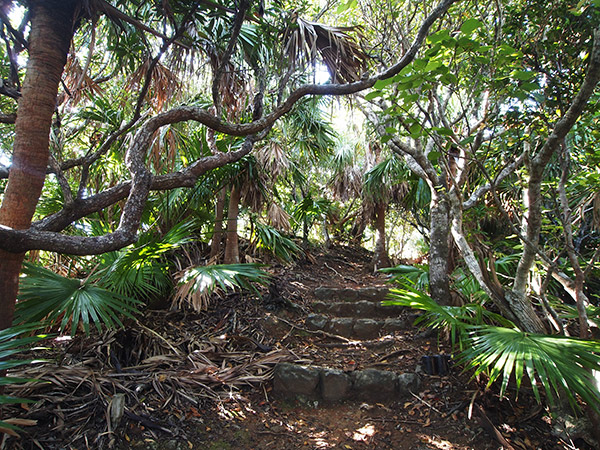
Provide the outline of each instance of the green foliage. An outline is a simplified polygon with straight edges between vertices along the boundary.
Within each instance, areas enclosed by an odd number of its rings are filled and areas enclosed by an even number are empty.
[[[259,264],[221,264],[223,265],[199,266],[190,268],[182,272],[179,277],[179,283],[174,299],[179,305],[188,302],[195,310],[200,311],[207,308],[210,295],[219,290],[225,291],[231,289],[244,289],[256,292],[253,283],[267,285],[270,275],[261,269]]]
[[[59,324],[61,330],[66,330],[70,322],[70,332],[73,336],[80,322],[86,334],[88,334],[90,321],[101,331],[101,323],[110,328],[123,326],[119,316],[133,318],[133,314],[138,313],[136,306],[141,302],[95,285],[88,280],[66,278],[45,268],[26,263],[23,270],[24,275],[20,281],[19,295],[15,313],[14,324],[23,324],[46,320],[53,324]]]
[[[315,199],[310,195],[308,195],[297,205],[293,211],[292,216],[297,223],[305,223],[310,227],[315,221],[322,220],[326,217],[331,207],[331,201],[324,198]]]
[[[4,373],[10,369],[30,364],[34,361],[30,359],[8,359],[28,350],[30,345],[38,342],[48,337],[44,335],[32,335],[30,334],[40,328],[41,324],[26,324],[28,325],[15,326],[0,331],[0,373]],[[16,384],[20,384],[37,381],[38,380],[15,377],[0,376],[0,387]],[[32,400],[0,394],[0,405],[20,403],[31,403]],[[18,430],[19,428],[0,420],[0,429]]]
[[[380,269],[381,272],[390,275],[389,283],[399,284],[403,286],[413,286],[416,290],[425,291],[429,285],[429,269],[428,265],[399,265],[394,267]]]
[[[99,285],[122,296],[145,299],[150,295],[167,295],[172,286],[166,254],[191,241],[191,235],[197,224],[193,220],[178,224],[162,237],[157,237],[153,232],[147,232],[141,235],[137,246],[131,249],[108,253],[101,256],[101,267],[94,275],[98,281]]]
[[[498,314],[490,312],[477,303],[472,303],[461,306],[443,306],[436,303],[430,296],[405,283],[402,289],[390,289],[389,300],[383,302],[384,305],[400,305],[423,311],[425,313],[416,319],[415,324],[438,330],[445,329],[449,331],[451,342],[456,345],[462,351],[470,345],[470,338],[468,333],[471,327],[486,324],[501,324],[505,326],[513,326],[512,323]]]
[[[259,222],[255,222],[254,227],[254,234],[252,237],[252,242],[258,250],[265,250],[272,254],[280,260],[284,262],[291,262],[301,251],[300,247],[291,239],[282,235],[278,230],[268,225],[262,224]]]
[[[505,395],[510,380],[515,381],[517,395],[526,374],[530,382],[537,401],[542,402],[538,385],[543,386],[548,401],[553,405],[555,398],[566,397],[573,409],[577,410],[577,395],[597,411],[600,404],[600,397],[593,371],[600,371],[600,344],[595,341],[588,341],[567,337],[526,333],[516,329],[512,323],[500,315],[488,311],[480,305],[473,303],[458,307],[439,305],[427,295],[405,283],[402,289],[392,289],[388,296],[392,299],[382,303],[386,305],[401,305],[424,311],[415,323],[439,330],[448,330],[452,342],[461,350],[457,361],[465,365],[465,370],[474,369],[473,377],[485,372],[489,376],[488,386],[500,380],[500,395]]]
[[[486,371],[489,377],[488,386],[501,378],[501,396],[505,393],[510,380],[513,376],[518,390],[526,373],[530,381],[536,400],[541,401],[538,384],[542,384],[551,405],[556,397],[566,397],[573,409],[577,410],[577,394],[595,410],[599,412],[600,397],[593,371],[600,371],[600,344],[595,341],[589,341],[563,336],[554,336],[526,333],[516,329],[486,326],[471,328],[470,333],[471,344],[462,354],[460,360],[467,363],[467,369],[476,368],[474,376]]]

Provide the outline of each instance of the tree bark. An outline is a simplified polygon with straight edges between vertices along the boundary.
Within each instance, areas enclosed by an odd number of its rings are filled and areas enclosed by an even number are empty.
[[[29,58],[21,97],[18,104],[12,162],[8,182],[0,210],[0,225],[17,230],[29,228],[44,184],[49,157],[49,136],[52,119],[56,106],[57,93],[74,30],[76,0],[56,1],[38,0],[30,2],[31,30],[29,37]],[[19,274],[24,254],[12,254],[0,249],[0,330],[11,326],[18,287]]]
[[[378,201],[375,206],[375,219],[374,223],[375,225],[376,241],[373,258],[374,272],[381,268],[390,267],[391,264],[388,256],[386,242],[385,223],[387,204]]]
[[[239,205],[241,197],[241,191],[234,183],[231,188],[227,217],[226,235],[226,239],[224,261],[225,264],[236,264],[240,262],[239,255],[239,240],[237,232],[238,230],[238,226]]]
[[[224,187],[219,191],[215,208],[215,219],[214,230],[213,235],[211,241],[210,258],[212,259],[217,257],[220,253],[223,236],[223,228],[224,210],[226,198],[226,187]]]
[[[430,242],[429,265],[429,278],[430,294],[433,300],[442,305],[446,305],[450,304],[451,300],[448,271],[449,241],[450,224],[449,221],[449,206],[446,194],[438,192],[432,189],[431,194],[432,196],[430,206]]]

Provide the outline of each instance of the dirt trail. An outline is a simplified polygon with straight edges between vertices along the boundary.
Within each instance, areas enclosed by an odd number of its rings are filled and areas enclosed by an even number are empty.
[[[45,371],[21,374],[50,381],[16,393],[38,401],[33,407],[13,407],[9,411],[13,416],[38,422],[25,430],[20,439],[9,439],[4,448],[31,449],[74,449],[99,448],[244,450],[281,449],[533,449],[592,448],[575,439],[571,446],[553,435],[548,414],[534,403],[526,389],[520,393],[519,402],[498,398],[494,390],[486,390],[484,380],[472,380],[456,366],[443,375],[426,375],[420,367],[423,357],[451,353],[436,335],[413,328],[414,312],[397,308],[388,309],[380,307],[381,289],[387,289],[384,276],[371,273],[369,252],[338,246],[328,251],[313,251],[292,267],[273,267],[273,282],[258,303],[233,294],[214,303],[210,310],[203,314],[158,312],[145,314],[142,321],[128,324],[128,329],[82,339],[50,349],[55,365],[47,364]],[[125,399],[124,415],[109,427],[111,408],[119,394]]]

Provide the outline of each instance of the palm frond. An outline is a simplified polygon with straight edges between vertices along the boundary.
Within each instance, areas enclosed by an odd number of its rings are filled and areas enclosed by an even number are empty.
[[[359,81],[366,68],[368,56],[360,47],[350,33],[356,33],[360,38],[360,27],[344,27],[330,26],[308,21],[296,16],[293,24],[286,33],[286,43],[285,52],[292,63],[299,62],[310,64],[314,64],[318,56],[327,68],[334,82],[352,82]]]
[[[415,320],[415,325],[420,325],[437,330],[448,330],[452,344],[462,350],[470,345],[468,333],[471,327],[486,324],[499,324],[505,326],[514,326],[511,322],[500,315],[487,310],[480,305],[475,303],[459,306],[451,306],[439,305],[427,294],[405,283],[401,289],[391,289],[388,295],[389,300],[382,302],[383,305],[401,305],[426,312]]]
[[[284,236],[276,229],[270,226],[255,222],[254,233],[252,239],[254,246],[259,250],[265,250],[270,253],[283,262],[290,262],[300,253],[300,249],[296,243],[290,239]]]
[[[255,290],[253,283],[266,284],[270,275],[259,268],[262,266],[258,264],[225,264],[221,265],[199,266],[190,268],[177,274],[179,281],[174,297],[175,303],[181,308],[186,302],[191,305],[194,310],[201,311],[208,307],[210,296],[218,290],[222,291],[238,289]]]
[[[42,324],[37,323],[11,327],[0,331],[0,373],[5,373],[10,369],[30,364],[34,361],[30,359],[6,359],[28,350],[31,344],[37,343],[46,338],[46,335],[29,335],[33,332],[41,328]],[[0,386],[4,386],[34,382],[38,381],[34,379],[15,377],[9,377],[4,375],[0,377]],[[0,405],[22,403],[31,403],[32,400],[1,394],[0,397]],[[0,420],[0,430],[15,435],[20,428]],[[17,337],[24,335],[26,337]]]
[[[132,318],[137,311],[136,307],[140,302],[92,284],[88,281],[63,277],[45,268],[26,263],[23,270],[24,275],[20,281],[19,295],[15,313],[14,324],[20,324],[46,320],[52,323],[56,323],[60,320],[60,329],[65,331],[70,323],[70,334],[75,335],[78,324],[82,325],[85,332],[89,334],[89,326],[91,321],[99,331],[102,323],[109,328],[123,326],[119,316],[124,316]]]
[[[501,396],[505,393],[510,379],[514,376],[517,392],[521,386],[525,373],[529,379],[536,399],[541,402],[538,384],[543,387],[550,404],[557,398],[566,397],[573,409],[577,410],[577,395],[598,412],[600,407],[600,394],[593,371],[600,371],[600,344],[595,341],[582,340],[570,337],[526,333],[513,328],[486,326],[472,328],[470,332],[471,345],[461,355],[458,362],[466,362],[467,368],[475,368],[474,376],[486,371],[489,375],[489,385],[501,379]]]
[[[150,295],[166,295],[168,290],[172,288],[172,284],[165,259],[165,254],[189,242],[197,223],[193,220],[188,220],[175,225],[163,237],[157,237],[154,233],[148,232],[141,235],[137,247],[124,251],[113,252],[102,255],[102,266],[96,273],[99,285],[124,297],[146,298]]]
[[[380,269],[380,272],[390,275],[389,283],[395,283],[404,286],[408,283],[416,289],[424,292],[429,287],[429,269],[428,265],[420,265],[417,264],[413,265],[400,265],[393,267]]]

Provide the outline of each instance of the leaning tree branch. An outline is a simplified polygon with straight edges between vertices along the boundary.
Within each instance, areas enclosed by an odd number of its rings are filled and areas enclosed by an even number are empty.
[[[194,173],[181,172],[170,177],[153,177],[143,162],[154,133],[163,126],[179,122],[193,120],[220,132],[234,136],[245,136],[246,139],[240,151],[216,155],[204,159],[206,166],[218,167],[240,158],[251,151],[255,140],[264,136],[278,119],[291,110],[297,101],[306,95],[347,95],[372,87],[377,80],[393,77],[412,61],[423,42],[431,26],[456,0],[443,0],[423,22],[411,47],[394,66],[374,77],[357,82],[339,85],[304,85],[292,92],[289,98],[269,114],[261,118],[257,111],[262,111],[262,92],[257,93],[252,123],[234,124],[221,120],[202,108],[186,106],[178,107],[149,119],[138,130],[126,155],[126,164],[132,176],[131,180],[88,199],[76,199],[71,207],[34,225],[28,230],[14,230],[0,227],[0,248],[18,253],[33,249],[39,249],[80,255],[101,253],[121,248],[135,241],[145,203],[151,188],[170,189],[178,183],[190,182],[189,176],[207,172],[201,164],[192,165]],[[93,213],[103,203],[111,204],[127,196],[119,225],[116,231],[103,236],[91,237],[67,236],[55,231],[44,231],[49,229],[62,230],[72,222],[74,217],[83,217],[84,206],[94,205]],[[110,10],[110,6],[103,0],[95,0]]]
[[[577,94],[566,112],[556,123],[551,133],[536,156],[531,160],[529,179],[526,193],[528,202],[528,208],[525,226],[525,234],[527,241],[536,245],[525,245],[517,267],[513,291],[518,295],[524,296],[526,292],[528,276],[536,256],[536,248],[541,227],[541,207],[542,203],[541,192],[544,171],[548,163],[567,134],[572,128],[583,112],[600,79],[600,29],[596,29],[594,33],[593,47],[590,53],[589,62],[584,80]]]

